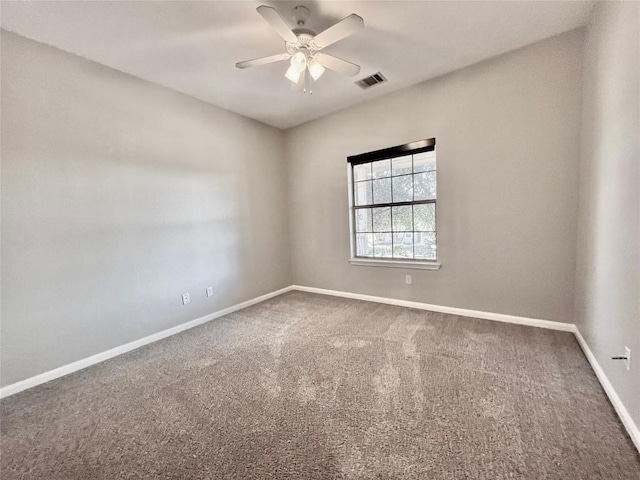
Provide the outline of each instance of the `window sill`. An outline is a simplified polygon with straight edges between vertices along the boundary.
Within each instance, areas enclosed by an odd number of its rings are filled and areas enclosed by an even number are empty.
[[[441,264],[437,262],[417,261],[389,260],[385,260],[362,258],[352,258],[348,260],[350,264],[356,266],[372,266],[379,267],[402,268],[433,270],[440,270]]]

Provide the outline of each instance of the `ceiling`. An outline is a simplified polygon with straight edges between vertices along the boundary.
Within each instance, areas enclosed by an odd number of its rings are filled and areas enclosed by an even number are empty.
[[[452,1],[295,1],[270,2],[240,1],[191,1],[2,2],[0,25],[5,29],[161,85],[279,128],[285,129],[500,54],[583,25],[594,2],[567,1],[456,2]],[[289,81],[285,79],[286,62],[241,70],[235,68],[235,62],[283,52],[285,44],[255,9],[261,4],[272,5],[288,21],[292,21],[291,8],[302,4],[312,11],[306,27],[319,32],[353,12],[364,18],[365,29],[327,48],[326,52],[363,66],[360,74],[353,79],[328,70],[313,86],[313,96],[290,92]],[[380,71],[387,77],[388,82],[362,91],[354,81]]]

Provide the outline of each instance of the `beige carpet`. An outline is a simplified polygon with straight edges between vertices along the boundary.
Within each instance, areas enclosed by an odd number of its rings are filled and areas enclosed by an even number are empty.
[[[8,398],[1,402],[1,478],[68,479],[172,478],[245,479],[606,479],[625,480],[640,479],[640,459],[571,334],[298,292],[291,292],[93,367]]]

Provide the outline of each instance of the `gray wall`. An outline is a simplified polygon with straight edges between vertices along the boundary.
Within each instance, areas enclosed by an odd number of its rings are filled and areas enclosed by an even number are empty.
[[[584,103],[580,176],[578,254],[576,281],[576,322],[586,341],[636,423],[640,425],[640,54],[640,3],[603,2],[597,5],[587,29],[585,56]],[[627,372],[621,362],[611,361],[609,357],[622,354],[625,345],[632,349],[632,370]]]
[[[291,284],[282,132],[185,96],[10,33],[2,32],[2,150],[2,310],[1,339],[2,385],[6,385],[123,344]],[[183,307],[180,295],[190,291],[192,303]],[[214,286],[214,297],[205,298],[206,286]]]
[[[567,322],[573,322],[573,310],[581,99],[583,31],[577,30],[553,38],[289,130],[285,136],[289,169],[289,188],[293,278],[296,284],[404,299],[442,305]],[[430,137],[437,137],[438,179],[438,250],[442,268],[438,271],[411,270],[349,265],[347,156]],[[404,285],[404,274],[413,275],[413,285]]]

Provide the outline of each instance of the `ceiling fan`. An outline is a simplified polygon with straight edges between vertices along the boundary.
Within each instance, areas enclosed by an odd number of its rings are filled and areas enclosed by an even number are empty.
[[[306,92],[311,77],[314,81],[319,79],[324,72],[326,68],[350,76],[358,75],[360,66],[334,56],[321,52],[324,48],[364,28],[364,21],[359,15],[352,14],[318,34],[304,26],[310,14],[309,9],[303,6],[298,6],[292,9],[293,16],[298,27],[291,29],[275,9],[268,6],[263,5],[257,7],[257,11],[274,29],[285,42],[285,52],[273,55],[236,63],[236,67],[242,69],[281,61],[290,60],[290,65],[284,76],[291,81],[293,90]]]

